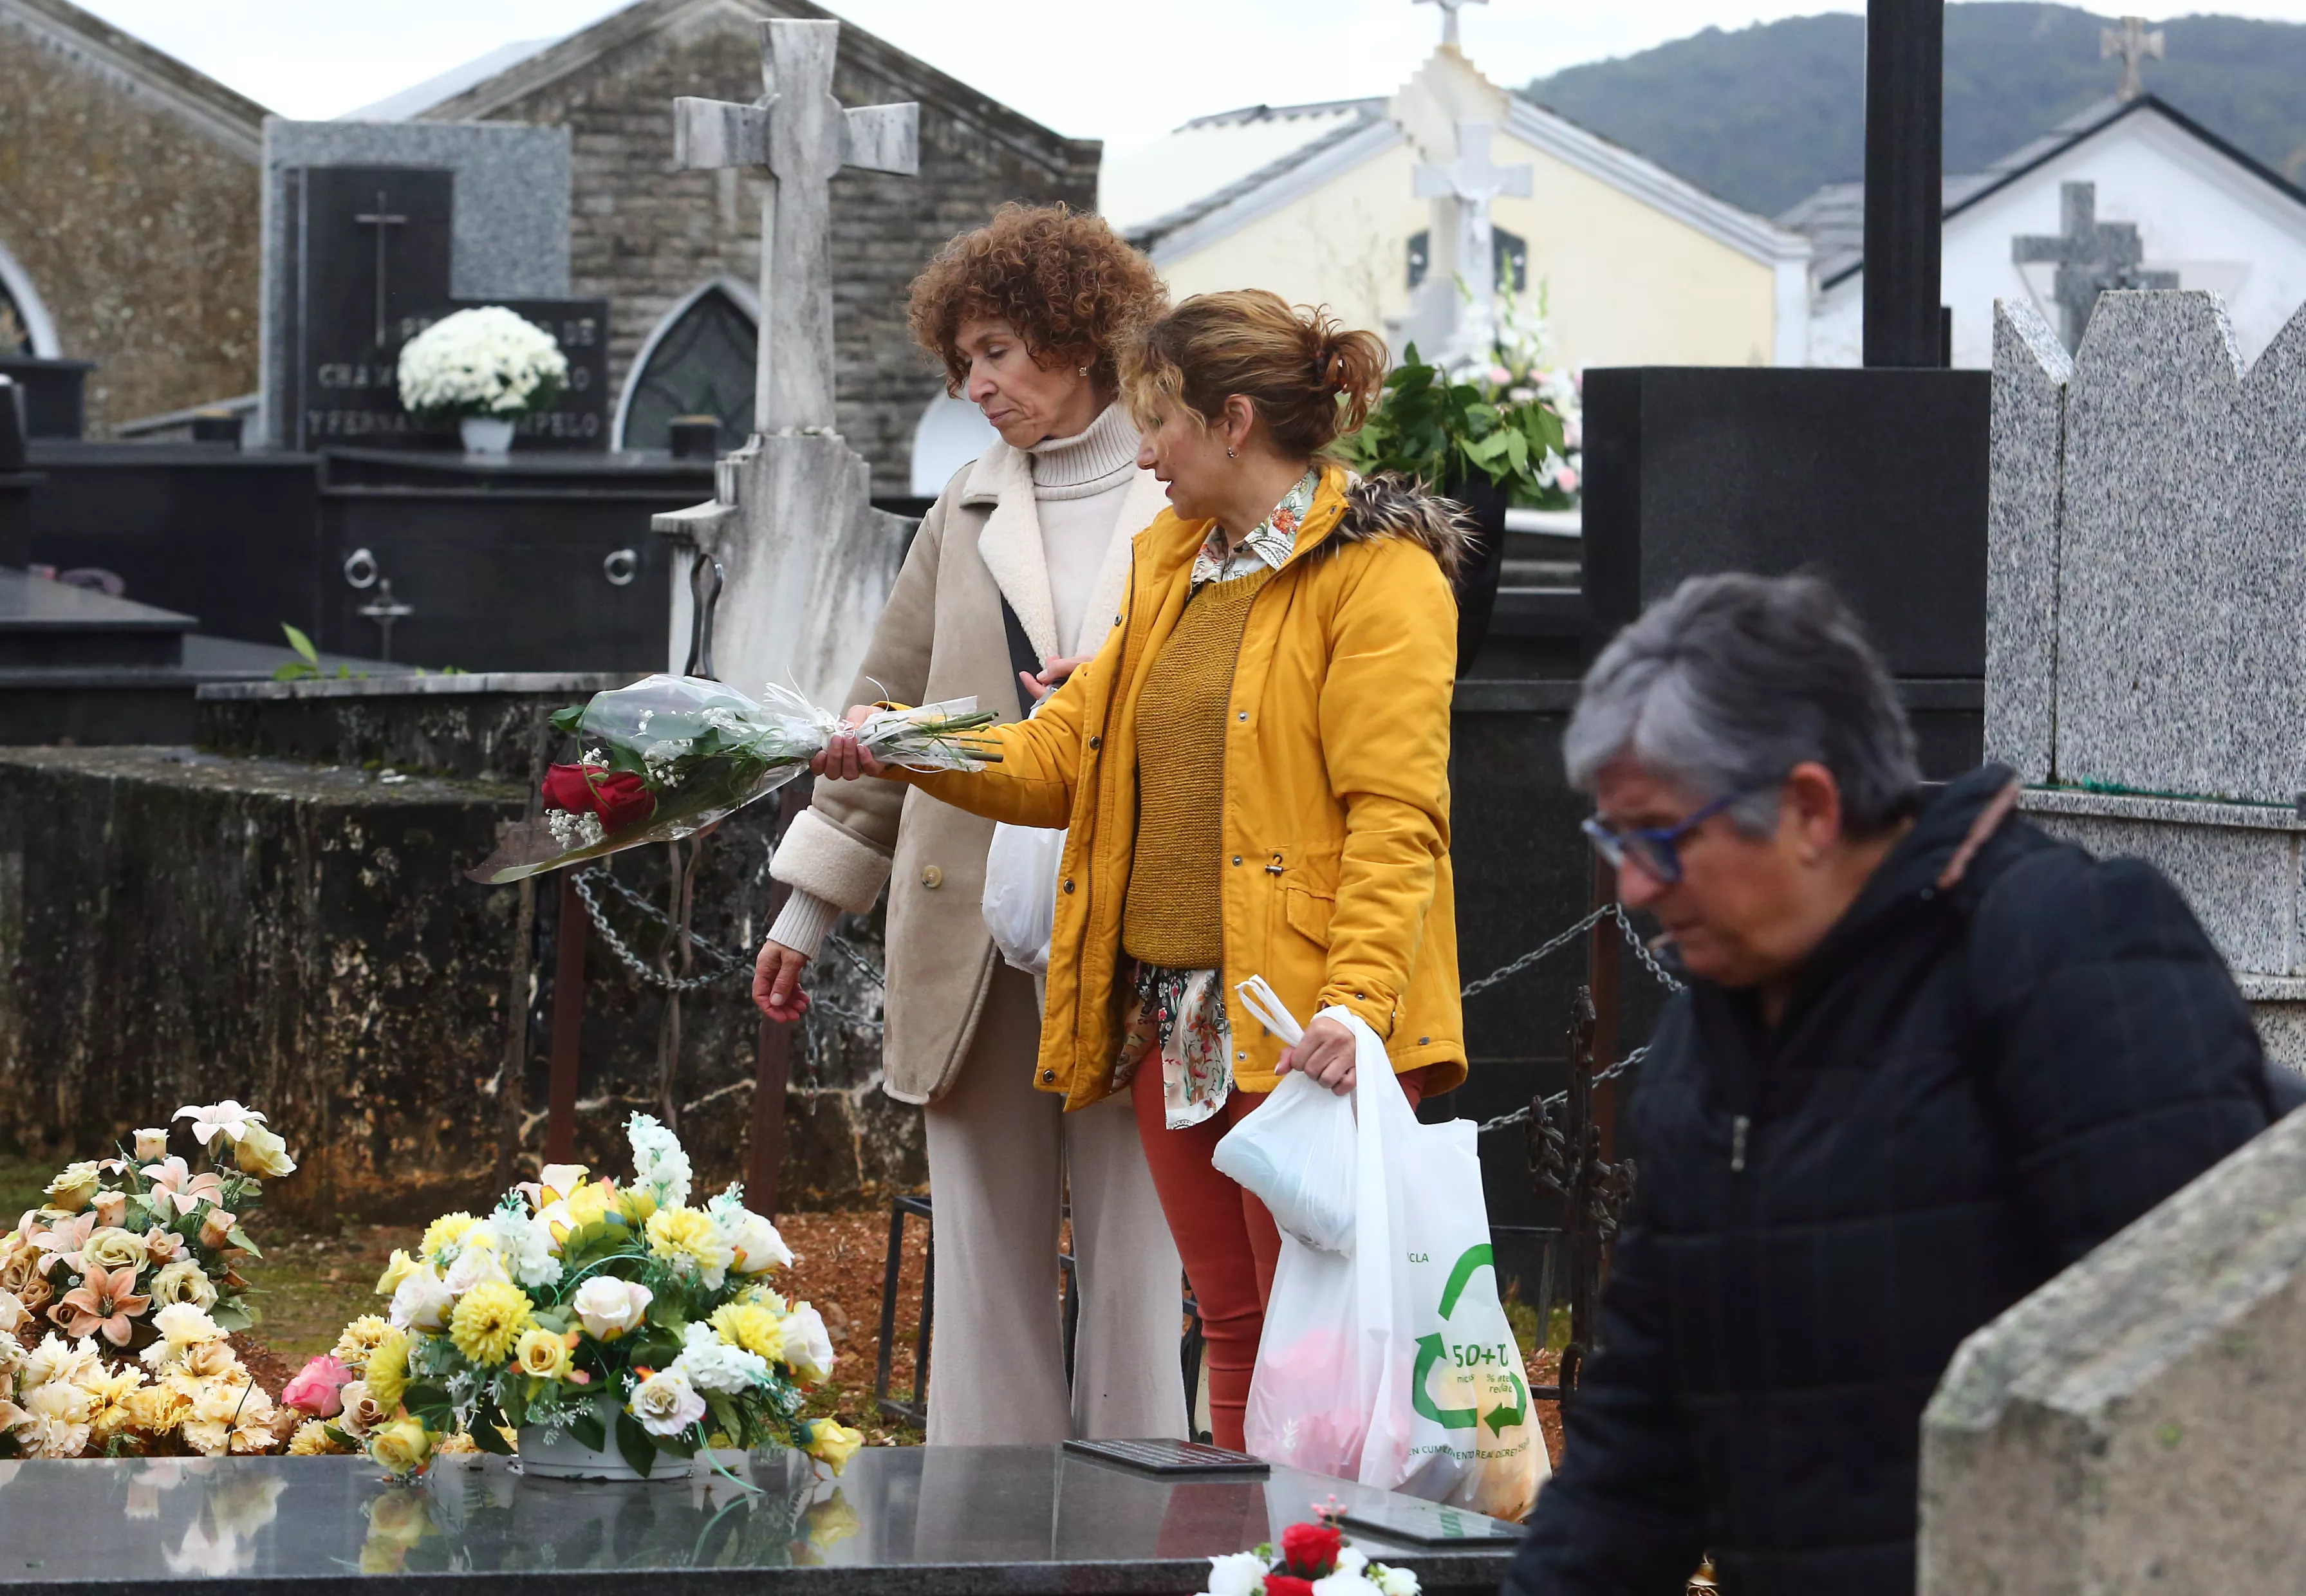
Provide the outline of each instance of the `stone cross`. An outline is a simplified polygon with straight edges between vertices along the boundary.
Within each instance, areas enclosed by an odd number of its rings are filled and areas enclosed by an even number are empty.
[[[354,219],[358,225],[373,226],[376,230],[375,312],[374,344],[380,350],[386,345],[389,329],[387,294],[388,241],[389,227],[406,225],[409,219],[406,215],[389,213],[386,192],[379,190],[374,212],[356,215]]]
[[[2123,63],[2123,75],[2116,95],[2123,101],[2134,99],[2145,93],[2141,64],[2146,58],[2165,59],[2165,34],[2158,30],[2149,31],[2145,19],[2136,16],[2123,17],[2120,29],[2103,29],[2101,36],[2101,60],[2121,55]]]
[[[1444,17],[1442,45],[1447,47],[1460,48],[1459,12],[1464,5],[1470,4],[1487,4],[1489,0],[1414,0],[1418,4],[1435,4],[1441,8]]]
[[[2012,239],[2014,262],[2057,264],[2053,297],[2060,311],[2062,337],[2069,351],[2078,348],[2101,293],[2110,289],[2174,289],[2180,286],[2179,273],[2142,269],[2142,244],[2136,224],[2097,222],[2095,214],[2095,183],[2082,182],[2062,184],[2062,234],[2056,236],[2020,235]]]
[[[1419,165],[1413,172],[1414,195],[1434,201],[1435,269],[1428,275],[1439,294],[1457,296],[1460,282],[1471,303],[1460,304],[1447,351],[1422,354],[1437,363],[1449,363],[1440,356],[1490,358],[1495,337],[1495,245],[1490,205],[1500,195],[1527,197],[1533,193],[1533,168],[1527,165],[1500,168],[1490,158],[1494,125],[1465,120],[1456,124],[1457,158],[1449,165]],[[1454,241],[1454,261],[1442,259],[1439,248],[1444,238]]]
[[[682,170],[743,167],[763,174],[771,191],[764,210],[755,427],[762,434],[830,429],[834,425],[833,346],[829,183],[845,166],[912,175],[918,171],[918,106],[909,103],[844,110],[831,93],[840,23],[777,19],[762,22],[764,98],[748,106],[686,97],[675,99],[676,167]]]

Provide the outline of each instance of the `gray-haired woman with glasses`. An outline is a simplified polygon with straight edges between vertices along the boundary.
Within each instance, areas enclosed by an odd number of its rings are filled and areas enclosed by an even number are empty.
[[[1625,1122],[1641,1170],[1635,1207],[1610,1262],[1598,1351],[1566,1416],[1566,1460],[1541,1496],[1507,1592],[1523,1596],[1668,1596],[1711,1549],[1725,1588],[1748,1592],[1912,1591],[1919,1413],[1962,1338],[2258,1132],[2276,1107],[2250,1016],[2213,947],[2169,883],[2137,860],[2099,861],[2018,819],[2011,772],[1989,765],[1923,799],[1911,735],[1891,681],[1846,607],[1819,581],[1729,576],[1691,581],[1620,634],[1593,666],[1564,742],[1570,779],[1597,800],[1587,834],[1617,867],[1624,902],[1656,916],[1691,982],[1662,1016]]]

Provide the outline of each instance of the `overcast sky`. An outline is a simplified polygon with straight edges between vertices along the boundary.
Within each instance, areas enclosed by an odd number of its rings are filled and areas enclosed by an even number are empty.
[[[1069,136],[1102,138],[1117,149],[1141,144],[1191,116],[1255,102],[1282,104],[1389,92],[1439,37],[1435,5],[1402,0],[1167,0],[1152,7],[1110,0],[831,0],[840,15]],[[339,0],[78,0],[86,8],[286,115],[322,119],[366,104],[513,40],[565,36],[620,8],[627,0],[396,0],[390,4],[347,4]],[[1495,81],[1513,87],[1569,64],[1635,51],[1714,25],[1730,30],[1788,16],[1864,9],[1862,0],[1490,0],[1463,12],[1465,48]],[[2306,21],[2306,0],[2240,0],[2205,10]]]

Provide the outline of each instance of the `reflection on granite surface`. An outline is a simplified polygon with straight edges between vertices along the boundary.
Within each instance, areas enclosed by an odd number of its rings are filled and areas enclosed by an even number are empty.
[[[1277,1468],[1268,1480],[1165,1481],[1041,1447],[867,1449],[837,1481],[796,1453],[719,1454],[730,1472],[658,1483],[611,1484],[525,1479],[508,1459],[445,1460],[425,1481],[397,1486],[363,1459],[287,1457],[0,1463],[0,1585],[104,1580],[115,1585],[233,1576],[310,1578],[635,1570],[724,1570],[1190,1563],[1254,1546],[1307,1516],[1315,1499],[1379,1496],[1346,1483]]]

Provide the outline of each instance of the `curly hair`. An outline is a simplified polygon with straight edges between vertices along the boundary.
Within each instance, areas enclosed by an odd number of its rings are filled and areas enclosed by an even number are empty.
[[[1179,405],[1206,428],[1235,394],[1248,398],[1266,422],[1277,445],[1291,456],[1324,458],[1338,436],[1358,430],[1379,395],[1387,371],[1387,347],[1374,333],[1345,328],[1326,307],[1292,306],[1270,291],[1252,289],[1200,294],[1134,330],[1122,350],[1123,394],[1140,430],[1151,431],[1164,402]]]
[[[965,320],[1000,320],[1020,336],[1036,363],[1046,368],[1087,355],[1092,375],[1104,391],[1117,388],[1115,347],[1131,329],[1161,313],[1166,294],[1149,261],[1096,216],[1076,213],[1063,204],[1030,207],[1013,202],[1003,205],[988,224],[952,238],[911,285],[907,319],[916,340],[945,364],[949,392],[959,396],[969,376],[969,362],[956,343]]]

